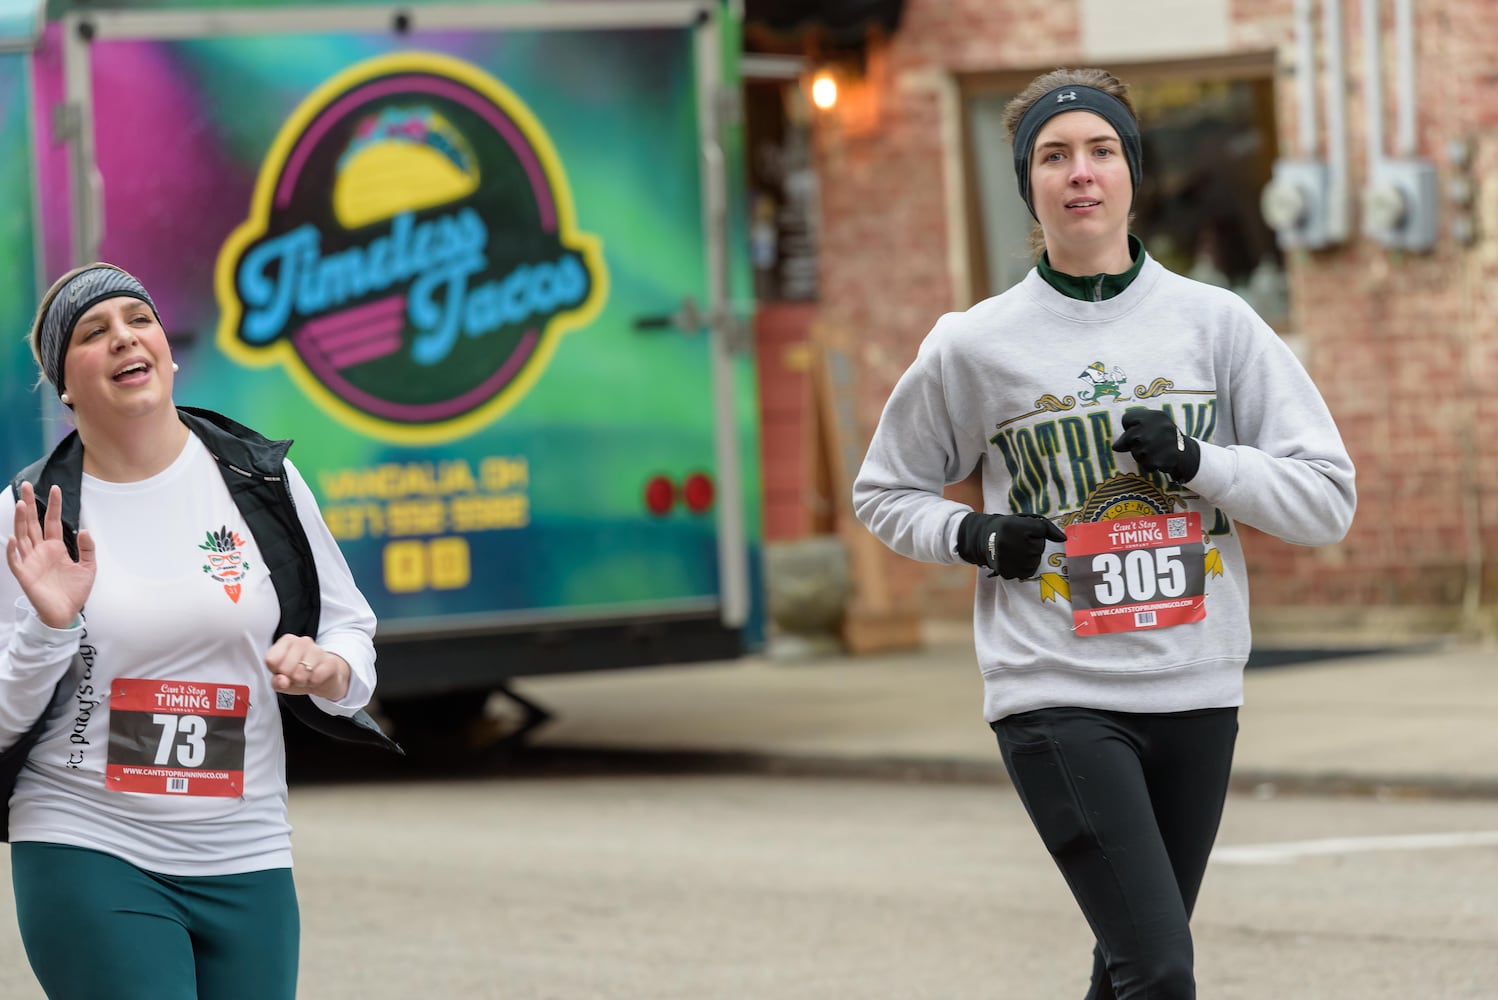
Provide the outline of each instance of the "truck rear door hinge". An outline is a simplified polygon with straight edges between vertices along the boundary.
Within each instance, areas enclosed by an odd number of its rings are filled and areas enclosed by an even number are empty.
[[[59,142],[72,142],[81,136],[83,121],[82,109],[77,102],[63,101],[53,106],[52,127],[55,140]]]
[[[742,125],[744,108],[742,93],[737,88],[720,86],[715,95],[715,115],[719,130]]]

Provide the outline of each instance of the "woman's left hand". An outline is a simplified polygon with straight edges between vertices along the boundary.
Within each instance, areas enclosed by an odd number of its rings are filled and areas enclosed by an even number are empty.
[[[341,656],[323,649],[311,638],[287,633],[276,640],[266,655],[265,662],[272,676],[272,686],[279,693],[319,696],[336,702],[348,693],[351,670],[348,664]]]

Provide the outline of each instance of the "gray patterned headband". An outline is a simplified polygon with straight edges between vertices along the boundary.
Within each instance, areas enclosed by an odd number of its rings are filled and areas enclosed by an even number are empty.
[[[135,298],[145,302],[156,313],[154,303],[144,287],[135,277],[114,267],[96,266],[80,272],[60,289],[49,304],[40,324],[38,351],[47,378],[60,394],[64,389],[64,366],[66,353],[73,329],[80,317],[89,309],[103,300],[120,296]]]

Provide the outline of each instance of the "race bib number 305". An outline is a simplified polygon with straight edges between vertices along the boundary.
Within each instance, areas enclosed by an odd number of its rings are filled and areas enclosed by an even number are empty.
[[[250,691],[247,686],[164,680],[118,678],[111,686],[109,744],[106,771],[106,787],[115,791],[160,794],[231,797],[242,795],[245,752],[245,725]]]
[[[1066,550],[1075,632],[1085,636],[1159,628],[1202,620],[1205,616],[1204,597],[1205,582],[1204,549],[1199,513],[1181,513],[1068,525]]]

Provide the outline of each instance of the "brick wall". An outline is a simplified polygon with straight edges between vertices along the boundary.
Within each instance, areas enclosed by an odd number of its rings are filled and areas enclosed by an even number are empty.
[[[1309,367],[1337,419],[1359,469],[1359,514],[1345,543],[1321,549],[1297,548],[1245,529],[1258,624],[1288,632],[1298,627],[1448,631],[1471,625],[1469,574],[1482,575],[1479,602],[1488,623],[1498,621],[1498,394],[1498,197],[1498,145],[1498,23],[1491,0],[1448,0],[1440,5],[1416,3],[1419,154],[1436,163],[1443,188],[1453,174],[1448,141],[1465,138],[1473,149],[1478,241],[1463,247],[1444,234],[1433,254],[1399,255],[1359,235],[1353,202],[1354,238],[1336,250],[1290,255],[1292,324]],[[904,21],[871,82],[878,100],[877,126],[849,129],[833,113],[818,128],[818,155],[823,184],[822,316],[856,335],[863,431],[871,432],[887,394],[938,315],[952,308],[962,262],[952,258],[947,218],[940,92],[929,81],[987,71],[1028,70],[1092,63],[1081,49],[1079,0],[909,0]],[[1231,0],[1229,37],[1235,52],[1278,52],[1277,99],[1281,149],[1292,150],[1295,137],[1291,0]],[[962,617],[970,610],[972,572],[965,568],[911,567],[891,556],[890,572],[931,617]],[[1343,0],[1352,191],[1362,190],[1365,156],[1360,4]],[[1385,135],[1392,148],[1395,132],[1392,12],[1386,1]],[[1127,59],[1103,61],[1127,79]]]

